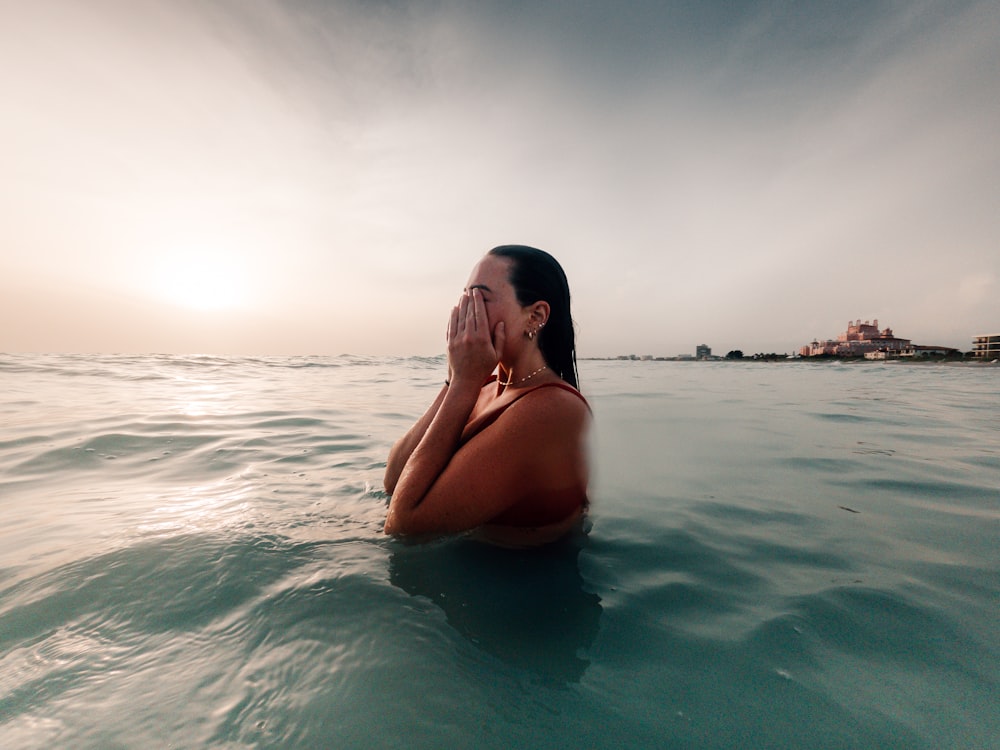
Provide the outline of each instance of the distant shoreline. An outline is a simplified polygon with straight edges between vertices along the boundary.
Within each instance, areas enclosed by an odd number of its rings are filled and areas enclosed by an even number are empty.
[[[737,359],[716,358],[670,357],[642,357],[618,356],[616,357],[577,357],[578,361],[595,361],[649,363],[687,363],[694,364],[713,363],[780,363],[840,364],[889,365],[915,365],[919,366],[932,365],[966,366],[979,367],[1000,367],[1000,360],[990,360],[931,357],[901,358],[886,360],[873,360],[862,357],[757,357],[750,356]]]

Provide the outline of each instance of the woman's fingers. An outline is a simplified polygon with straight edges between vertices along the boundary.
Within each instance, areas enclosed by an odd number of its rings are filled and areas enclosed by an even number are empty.
[[[463,331],[473,337],[484,340],[489,340],[488,319],[481,291],[477,289],[472,289],[463,300],[463,309],[459,314],[464,320]]]
[[[459,308],[456,304],[452,309],[450,314],[446,331],[446,341],[450,341],[453,337],[457,335],[458,329]]]
[[[505,338],[501,327],[498,335],[490,331],[489,320],[481,290],[473,289],[461,297],[458,304],[452,311],[452,316],[449,324],[448,347],[449,370],[455,379],[467,379],[482,382],[497,365],[497,344],[502,348]]]
[[[465,330],[468,326],[469,306],[469,298],[467,294],[464,294],[460,297],[458,309],[458,331],[461,332]]]
[[[463,330],[467,333],[473,333],[476,329],[475,312],[475,308],[471,292],[464,295],[461,301],[461,310],[460,314],[462,318]]]
[[[471,304],[475,326],[477,331],[482,330],[488,333],[487,316],[481,290],[473,288]]]

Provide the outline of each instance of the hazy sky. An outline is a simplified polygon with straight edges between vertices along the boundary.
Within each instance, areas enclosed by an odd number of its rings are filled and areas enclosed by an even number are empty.
[[[918,343],[970,348],[972,335],[1000,331],[1000,3],[986,2],[856,1],[530,1],[76,0],[0,1],[0,351],[198,352],[264,354],[435,354],[443,351],[446,316],[479,256],[497,243],[535,244],[559,257],[571,281],[580,356],[690,353],[703,342],[717,351],[793,351],[814,337],[834,337],[853,318],[874,319]]]

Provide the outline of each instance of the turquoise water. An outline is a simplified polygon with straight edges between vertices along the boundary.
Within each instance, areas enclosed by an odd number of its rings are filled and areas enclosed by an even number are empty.
[[[494,747],[823,748],[987,748],[1000,746],[998,606],[1000,602],[1000,367],[889,364],[581,362],[581,383],[595,410],[592,529],[588,535],[541,551],[504,551],[459,538],[418,546],[384,538],[380,530],[387,500],[379,485],[386,451],[429,402],[445,370],[442,359],[2,356],[0,376],[0,748]]]

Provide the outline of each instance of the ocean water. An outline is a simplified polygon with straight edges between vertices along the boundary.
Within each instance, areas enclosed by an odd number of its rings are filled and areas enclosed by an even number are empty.
[[[541,550],[503,550],[458,537],[417,546],[381,535],[387,499],[379,484],[388,448],[432,399],[445,370],[443,359],[1,356],[0,365],[0,748],[509,748],[997,748],[1000,739],[1000,367],[891,364],[580,362],[582,386],[595,411],[590,533]]]

